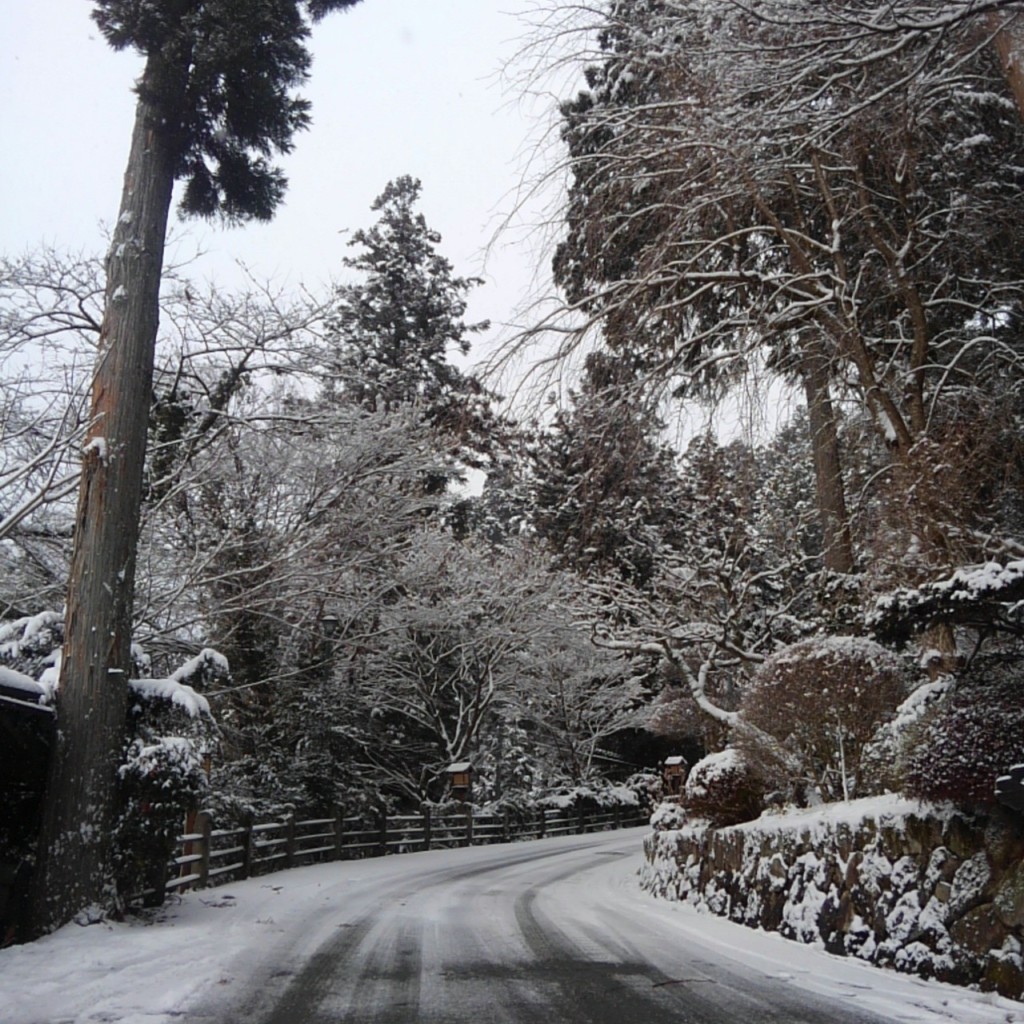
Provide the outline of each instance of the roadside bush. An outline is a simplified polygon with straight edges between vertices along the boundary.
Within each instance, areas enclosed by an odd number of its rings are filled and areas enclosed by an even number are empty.
[[[654,810],[650,820],[650,827],[655,831],[669,831],[683,828],[690,820],[686,810],[677,804],[673,803],[661,803]]]
[[[907,794],[924,799],[949,801],[970,808],[995,804],[994,781],[1014,764],[1024,762],[1024,673],[1018,661],[999,661],[987,659],[972,667],[941,702],[928,711],[907,736],[902,755],[902,774]]]
[[[688,817],[701,817],[714,827],[736,824],[758,817],[763,807],[764,789],[761,779],[738,750],[731,748],[709,755],[693,766],[685,784],[682,803]]]
[[[872,640],[845,636],[816,638],[795,643],[767,659],[758,670],[741,703],[741,719],[750,728],[738,730],[738,745],[752,766],[761,772],[765,786],[800,804],[816,795],[828,802],[856,795],[862,751],[882,722],[891,717],[905,695],[906,687],[902,666],[897,656]]]

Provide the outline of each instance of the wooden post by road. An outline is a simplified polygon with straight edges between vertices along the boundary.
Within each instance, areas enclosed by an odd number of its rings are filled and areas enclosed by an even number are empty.
[[[344,808],[340,805],[335,805],[334,810],[334,859],[339,860],[343,859],[344,853]]]
[[[209,874],[211,851],[212,818],[208,811],[201,811],[196,815],[194,827],[196,832],[200,834],[202,838],[195,842],[199,847],[200,860],[196,862],[196,871],[199,876],[196,883],[196,887],[201,889],[207,887],[209,880]]]

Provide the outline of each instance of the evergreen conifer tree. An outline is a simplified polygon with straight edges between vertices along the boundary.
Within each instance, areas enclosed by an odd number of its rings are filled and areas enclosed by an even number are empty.
[[[145,57],[119,214],[106,264],[105,310],[93,383],[90,423],[86,441],[68,597],[66,635],[58,710],[61,726],[51,768],[29,926],[36,934],[65,922],[86,905],[110,906],[110,837],[116,794],[117,767],[124,741],[137,541],[165,236],[174,183],[184,181],[182,213],[238,221],[270,218],[283,195],[286,179],[267,159],[291,148],[294,132],[309,125],[309,104],[293,92],[307,78],[309,24],[331,11],[354,6],[356,0],[95,0],[93,18],[114,49],[133,48]]]
[[[362,248],[358,254],[344,259],[345,266],[359,273],[362,280],[339,287],[331,327],[342,394],[373,411],[389,412],[404,404],[417,404],[430,425],[460,438],[462,453],[487,451],[495,424],[489,408],[490,396],[474,376],[465,374],[448,359],[452,353],[467,354],[470,348],[469,336],[487,329],[488,321],[467,324],[463,318],[467,307],[466,297],[471,288],[483,282],[479,278],[454,276],[452,264],[436,250],[442,238],[416,209],[422,188],[420,181],[406,174],[390,182],[371,207],[381,215],[374,227],[354,233],[351,244]]]
[[[636,395],[637,371],[634,359],[595,352],[588,357],[582,389],[573,396],[573,409],[559,414],[553,430],[541,436],[532,453],[535,468],[534,527],[557,553],[560,564],[585,574],[612,571],[629,583],[642,586],[652,578],[661,546],[672,541],[680,491],[671,448],[658,442],[659,420]]]

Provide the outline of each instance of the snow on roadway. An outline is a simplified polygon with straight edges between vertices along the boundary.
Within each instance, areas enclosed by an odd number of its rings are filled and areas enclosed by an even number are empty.
[[[302,868],[184,896],[168,905],[155,921],[68,926],[36,943],[0,951],[0,1020],[5,1024],[168,1024],[189,1019],[188,1008],[204,1001],[230,1002],[233,991],[244,997],[248,972],[266,971],[278,957],[309,957],[354,909],[367,907],[390,885],[414,886],[417,873],[433,874],[456,867],[499,865],[508,852],[525,853],[523,844],[426,853]],[[591,842],[598,853],[635,849],[636,857],[595,857],[586,869],[543,890],[546,912],[584,923],[597,912],[631,915],[646,923],[661,953],[665,930],[701,943],[707,950],[759,974],[790,981],[795,987],[859,1006],[890,1020],[939,1024],[1024,1024],[1024,1005],[999,997],[880,970],[853,959],[840,958],[698,912],[687,906],[656,900],[640,891],[636,879],[643,829],[615,833],[539,840],[530,847],[548,852],[562,844],[568,852]]]

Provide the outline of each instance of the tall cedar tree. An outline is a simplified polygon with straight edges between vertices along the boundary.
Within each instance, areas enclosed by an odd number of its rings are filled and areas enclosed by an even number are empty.
[[[371,411],[389,412],[404,404],[418,403],[428,423],[460,439],[464,456],[488,450],[494,428],[487,392],[475,377],[464,374],[448,360],[452,350],[466,356],[470,347],[468,336],[487,329],[489,322],[465,323],[466,294],[482,280],[454,276],[452,264],[436,250],[442,238],[416,209],[422,186],[419,180],[405,174],[390,182],[371,206],[380,216],[374,227],[354,233],[351,244],[362,248],[358,255],[344,259],[345,266],[362,274],[362,281],[340,287],[331,326],[337,348],[337,371],[344,394]]]
[[[586,575],[611,571],[633,585],[646,586],[656,571],[662,545],[672,544],[679,510],[679,483],[672,451],[658,441],[659,420],[635,394],[640,376],[635,359],[596,351],[588,355],[581,390],[572,396],[572,410],[559,414],[552,429],[541,436],[532,451],[535,474],[533,527],[552,547],[560,564]]]
[[[293,92],[307,77],[311,60],[306,44],[311,24],[332,10],[352,7],[358,0],[96,0],[92,16],[112,48],[136,50],[145,57],[119,215],[106,262],[105,310],[92,389],[91,423],[86,440],[69,589],[59,708],[60,738],[52,760],[29,925],[35,935],[64,923],[86,906],[108,907],[118,901],[110,882],[110,829],[117,796],[117,770],[124,742],[136,552],[162,265],[168,216],[175,180],[184,182],[181,213],[237,221],[270,219],[285,190],[285,177],[267,158],[290,149],[294,132],[309,126],[309,104]]]

